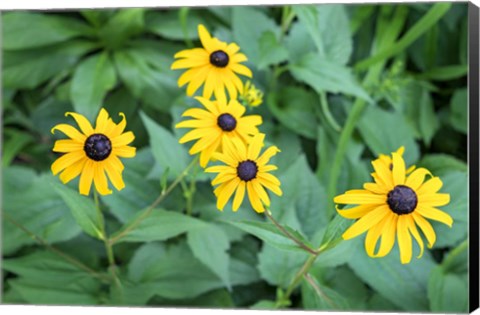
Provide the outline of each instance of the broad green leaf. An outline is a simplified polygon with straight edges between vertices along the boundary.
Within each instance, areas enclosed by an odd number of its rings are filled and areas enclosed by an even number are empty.
[[[178,143],[178,140],[168,131],[165,128],[158,124],[142,112],[140,115],[144,123],[149,135],[152,152],[157,162],[164,168],[169,168],[169,177],[173,179],[181,175],[187,166],[189,158],[185,147]]]
[[[20,51],[3,51],[3,71],[2,75],[4,87],[15,88],[25,88],[32,89],[43,83],[66,69],[71,69],[76,63],[81,56],[95,48],[95,45],[89,42],[80,40],[76,40],[50,46]]]
[[[297,62],[289,66],[289,69],[294,78],[309,85],[318,93],[324,92],[339,93],[343,93],[349,95],[356,96],[370,102],[371,98],[355,79],[349,68],[329,60],[314,53],[311,53],[306,55]]]
[[[440,176],[449,172],[456,171],[467,172],[468,168],[466,163],[450,155],[444,154],[426,154],[418,164],[419,167],[425,167],[436,176]]]
[[[450,116],[450,122],[453,127],[457,130],[461,132],[466,134],[468,131],[468,93],[466,88],[462,88],[455,91],[451,99],[450,106],[451,115]]]
[[[343,218],[341,215],[337,214],[333,219],[327,226],[326,230],[321,243],[321,247],[325,249],[329,248],[334,247],[343,240],[342,237],[343,233],[346,231],[353,221],[348,219]]]
[[[17,222],[25,227],[33,233],[41,237],[49,243],[55,243],[69,240],[78,235],[81,231],[65,204],[54,190],[52,190],[50,185],[45,185],[45,182],[53,179],[51,174],[36,175],[33,170],[23,167],[13,166],[2,169],[2,178],[3,212]],[[31,237],[10,222],[7,218],[3,217],[3,225],[2,250],[5,255],[10,255],[24,245],[31,245],[37,243]]]
[[[323,4],[321,5],[300,5],[291,7],[299,18],[301,23],[305,25],[320,55],[333,62],[344,66],[348,61],[353,49],[353,46],[348,18],[343,5],[329,5]],[[330,31],[334,28],[335,32]]]
[[[157,243],[148,243],[139,248],[130,262],[128,268],[128,277],[131,282],[129,286],[124,288],[126,296],[131,299],[133,304],[143,304],[155,295],[170,299],[182,299],[193,298],[211,290],[223,287],[223,283],[219,278],[197,259],[193,255],[185,243],[181,243],[167,247],[165,245]],[[232,285],[237,285],[248,284],[258,280],[258,276],[255,270],[254,266],[250,266],[236,259],[232,259],[230,266],[230,274]]]
[[[363,246],[364,238],[347,241],[356,243],[353,257],[348,264],[353,271],[368,285],[378,293],[403,310],[416,311],[423,311],[428,310],[428,303],[426,291],[428,279],[428,275],[435,266],[435,264],[429,254],[429,252],[425,252],[422,258],[417,259],[418,248],[413,247],[413,254],[412,261],[408,264],[401,264],[398,252],[398,248],[396,245],[387,256],[380,258],[372,258],[367,255]]]
[[[259,262],[258,263],[258,269],[262,278],[266,280],[270,284],[286,289],[288,287],[298,271],[309,257],[309,254],[305,252],[293,252],[284,250],[265,244],[258,255]]]
[[[34,139],[31,135],[27,133],[5,128],[3,132],[5,136],[9,136],[4,138],[4,143],[2,153],[2,167],[7,167],[12,161],[15,157],[25,146],[34,141]]]
[[[289,54],[289,60],[294,63],[301,59],[304,56],[308,54],[316,51],[316,47],[314,41],[312,41],[311,36],[305,24],[306,23],[293,23],[288,33],[285,37],[285,46],[288,50]]]
[[[441,267],[437,267],[431,272],[428,287],[428,295],[430,303],[430,308],[432,312],[445,312],[464,313],[468,312],[468,299],[469,295],[468,282],[468,274],[461,275],[450,273],[444,274]]]
[[[29,12],[8,12],[3,14],[2,23],[3,34],[2,43],[3,49],[8,50],[18,50],[27,49],[59,43],[77,37],[84,35],[88,35],[92,33],[92,29],[87,25],[77,19],[66,17],[61,15]]]
[[[195,257],[208,267],[222,280],[226,287],[230,289],[231,285],[229,272],[230,258],[227,252],[230,247],[229,240],[225,232],[220,228],[212,224],[204,224],[204,227],[189,229],[187,235],[187,241],[189,246]],[[177,225],[176,221],[174,224]]]
[[[144,215],[147,210],[138,213],[135,217],[116,233],[111,236],[111,238],[115,239],[120,235],[119,241],[124,242],[146,242],[167,240],[168,239],[193,230],[198,228],[202,228],[206,226],[205,222],[177,212],[158,209],[154,209],[149,216]],[[138,218],[145,218],[138,224],[136,224]],[[124,232],[128,228],[128,233]]]
[[[282,186],[283,195],[279,198],[272,198],[271,208],[274,215],[280,222],[292,227],[300,230],[310,238],[317,231],[319,226],[326,225],[328,221],[328,216],[326,208],[326,195],[325,190],[311,170],[304,154],[300,154],[288,169],[279,176]]]
[[[271,310],[276,309],[276,303],[275,301],[267,300],[261,300],[259,301],[250,307],[251,309],[262,310]]]
[[[75,111],[84,115],[91,121],[95,119],[101,107],[107,92],[114,88],[116,81],[116,77],[115,70],[108,54],[104,52],[92,56],[82,61],[76,69],[73,75],[70,93]]]
[[[128,39],[141,33],[144,28],[144,18],[145,8],[124,8],[116,11],[116,12],[103,26],[99,31],[99,35],[103,42],[107,47],[115,50],[124,45]]]
[[[232,28],[235,41],[241,48],[241,52],[245,54],[250,62],[256,65],[258,65],[261,59],[261,52],[260,50],[261,38],[264,32],[272,32],[277,39],[280,34],[280,28],[275,23],[275,22],[258,9],[254,7],[242,6],[232,7]]]
[[[105,236],[102,231],[103,229],[103,215],[98,214],[93,200],[87,197],[80,195],[78,191],[73,190],[66,186],[55,181],[51,181],[50,184],[67,205],[71,212],[77,223],[82,229],[86,233],[91,236],[98,239],[104,239]]]
[[[302,296],[302,301],[304,305],[305,309],[310,310],[347,310],[352,309],[348,299],[334,290],[325,285],[319,283],[316,278],[308,275],[308,282],[306,278],[302,282],[301,288]]]
[[[171,75],[171,71],[166,69],[158,70],[151,65],[153,58],[151,51],[148,52],[143,49],[125,49],[113,53],[115,65],[120,77],[129,90],[134,96],[143,100],[149,105],[156,109],[167,111],[172,105],[175,99],[181,91],[178,87],[175,81]],[[165,63],[165,58],[161,58],[157,56],[156,59]]]
[[[318,97],[314,93],[300,87],[289,87],[284,88],[276,94],[271,94],[267,100],[267,105],[272,113],[281,123],[292,131],[298,134],[311,139],[316,139],[316,132],[318,123],[314,113],[315,113],[316,107],[319,107]]]
[[[367,303],[367,306],[369,310],[382,311],[380,312],[391,311],[398,311],[399,309],[398,307],[378,293],[374,293]]]
[[[284,249],[292,251],[305,251],[301,248],[293,241],[280,232],[277,227],[270,223],[252,221],[248,221],[227,221],[228,223],[257,237],[269,244],[276,247],[280,249]],[[308,245],[311,245],[298,232],[288,227],[283,226],[285,229]]]
[[[406,151],[403,156],[408,166],[414,164],[418,158],[419,154],[418,147],[414,139],[414,132],[404,117],[397,113],[390,112],[371,106],[364,111],[363,115],[358,124],[360,133],[363,139],[375,156],[382,154],[390,154],[396,151],[399,147],[404,146]]]
[[[453,66],[448,66],[435,68],[428,70],[418,75],[417,78],[422,79],[438,81],[448,81],[460,78],[466,76],[468,72],[468,65],[451,65]]]
[[[264,70],[269,66],[278,64],[287,60],[288,58],[288,52],[285,47],[281,45],[276,37],[274,32],[270,31],[265,31],[261,36],[259,40],[259,61],[257,65],[259,70]]]
[[[189,9],[186,20],[187,24],[185,30],[181,25],[178,10],[172,10],[161,12],[148,12],[146,15],[146,27],[148,31],[167,39],[178,40],[185,40],[187,39],[194,40],[198,39],[198,25],[203,24],[211,32],[212,30],[207,27],[211,24],[211,20],[205,18],[205,12],[194,8],[187,8]]]
[[[450,194],[450,203],[445,206],[437,207],[436,208],[449,214],[453,219],[453,224],[451,228],[444,224],[435,221],[431,221],[433,227],[437,236],[434,248],[442,248],[458,244],[461,240],[465,239],[468,234],[468,185],[469,185],[467,173],[463,172],[451,172],[440,177],[443,183],[443,186],[439,192]]]

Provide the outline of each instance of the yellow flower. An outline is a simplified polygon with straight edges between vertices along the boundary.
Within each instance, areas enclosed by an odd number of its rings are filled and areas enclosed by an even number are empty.
[[[134,135],[131,131],[123,133],[126,125],[125,114],[119,113],[123,118],[119,124],[115,124],[109,116],[106,110],[102,108],[97,116],[95,129],[83,115],[71,112],[65,114],[74,118],[81,131],[68,124],[59,124],[52,128],[52,134],[56,130],[61,131],[71,139],[56,140],[53,150],[55,152],[65,153],[52,164],[51,169],[54,175],[60,174],[60,180],[65,184],[80,175],[79,190],[80,194],[88,195],[93,180],[96,190],[103,195],[112,193],[108,186],[107,175],[115,188],[119,191],[125,187],[122,177],[123,165],[119,157],[131,158],[135,156],[137,150],[129,145],[134,139]]]
[[[256,107],[262,104],[263,100],[263,92],[255,87],[251,82],[252,81],[246,81],[243,91],[240,97],[244,105],[247,106]]]
[[[212,182],[212,185],[220,185],[213,191],[217,198],[217,208],[221,211],[236,190],[232,210],[236,212],[243,201],[246,190],[251,205],[256,212],[264,212],[264,203],[268,208],[270,205],[270,199],[264,187],[281,196],[282,192],[280,188],[281,183],[277,178],[268,172],[278,169],[273,165],[268,165],[269,159],[281,150],[274,146],[269,147],[261,156],[260,153],[265,135],[263,134],[256,134],[248,146],[238,139],[234,139],[230,142],[226,140],[223,144],[223,153],[215,153],[214,157],[227,165],[212,166],[206,169],[205,172],[215,173],[219,173]]]
[[[237,99],[238,92],[243,92],[243,84],[237,74],[252,77],[252,73],[250,69],[240,63],[248,60],[244,54],[237,52],[241,49],[237,44],[233,43],[227,44],[210,35],[206,28],[201,23],[198,27],[198,32],[203,48],[196,48],[183,50],[175,54],[174,58],[181,58],[172,64],[171,69],[189,69],[181,75],[178,81],[179,88],[188,83],[187,92],[187,96],[192,96],[204,82],[203,97],[210,99],[213,93],[216,99],[224,103],[226,102],[226,97],[225,88],[227,89],[231,99]]]
[[[436,239],[435,232],[426,218],[441,222],[451,227],[453,220],[448,214],[435,208],[450,203],[450,194],[438,193],[443,184],[439,177],[434,177],[426,168],[418,168],[409,175],[406,171],[405,163],[401,155],[402,151],[393,152],[391,158],[374,160],[372,164],[375,171],[374,183],[364,183],[364,190],[351,190],[334,198],[334,203],[357,205],[356,207],[344,210],[337,209],[338,213],[348,219],[360,219],[352,225],[342,236],[346,240],[353,238],[367,231],[365,242],[366,253],[371,257],[383,257],[390,252],[397,237],[400,253],[401,264],[410,263],[412,255],[412,235],[420,246],[420,252],[417,258],[423,256],[424,244],[417,229],[417,225],[425,236],[428,243],[428,248],[432,247]],[[430,180],[424,181],[427,175],[432,176]],[[378,251],[376,248],[379,241]]]
[[[195,97],[206,109],[194,108],[186,110],[182,116],[189,116],[196,119],[183,121],[177,124],[175,128],[195,128],[183,136],[178,142],[183,143],[199,139],[192,147],[189,152],[192,155],[200,152],[200,166],[205,167],[215,151],[221,147],[223,137],[229,140],[237,137],[247,143],[251,137],[259,132],[257,126],[262,123],[262,118],[258,115],[243,116],[246,108],[235,100],[231,100],[228,104],[220,101],[210,101],[201,97]]]

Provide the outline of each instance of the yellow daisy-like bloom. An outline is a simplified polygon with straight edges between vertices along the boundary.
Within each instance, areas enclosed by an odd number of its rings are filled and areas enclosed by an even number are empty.
[[[265,211],[264,206],[270,207],[270,199],[264,187],[268,189],[279,196],[283,194],[280,188],[281,183],[276,177],[268,172],[278,169],[273,165],[268,165],[270,158],[280,151],[277,147],[272,146],[267,149],[260,155],[265,135],[263,134],[256,134],[248,146],[238,139],[223,142],[223,153],[215,153],[214,157],[227,165],[212,166],[206,169],[205,172],[215,173],[219,173],[212,182],[212,185],[220,185],[213,191],[217,198],[217,209],[222,210],[232,195],[236,191],[233,201],[233,211],[237,211],[243,201],[246,190],[252,207],[256,212],[260,213]]]
[[[243,105],[247,106],[256,107],[262,104],[263,100],[263,92],[255,87],[251,82],[252,81],[246,81],[242,94],[241,93],[240,98],[242,101]]]
[[[204,82],[203,97],[210,99],[213,93],[216,99],[222,102],[226,102],[226,97],[225,88],[227,89],[231,99],[237,99],[238,92],[243,92],[243,84],[237,74],[243,75],[252,78],[252,71],[247,67],[240,63],[248,60],[244,54],[239,53],[240,47],[234,43],[227,44],[210,35],[206,28],[201,23],[198,27],[198,32],[203,48],[196,48],[183,50],[175,54],[174,58],[181,58],[172,64],[171,69],[189,69],[181,75],[178,81],[179,88],[188,83],[187,92],[187,96],[192,96]]]
[[[183,143],[199,139],[192,147],[189,152],[192,155],[200,152],[200,166],[205,167],[215,151],[221,148],[222,138],[230,140],[234,138],[238,138],[246,142],[254,135],[260,132],[257,127],[262,123],[262,118],[258,115],[253,115],[243,116],[246,109],[237,100],[231,100],[228,104],[220,101],[210,101],[200,96],[195,98],[204,106],[206,110],[198,108],[192,108],[185,111],[182,116],[187,116],[195,118],[193,119],[180,122],[174,127],[179,128],[195,128],[183,136],[178,142]]]
[[[338,213],[348,219],[360,219],[352,225],[342,236],[346,240],[353,238],[367,231],[365,242],[365,248],[368,255],[375,258],[387,255],[391,250],[397,237],[400,253],[401,264],[410,263],[412,255],[412,235],[419,245],[420,252],[417,258],[423,256],[424,244],[417,229],[417,225],[425,236],[428,243],[428,248],[432,247],[436,239],[435,231],[426,219],[436,220],[451,227],[453,220],[450,215],[435,208],[450,203],[450,194],[438,193],[443,184],[439,177],[434,177],[426,168],[419,168],[407,175],[405,163],[401,155],[401,151],[393,152],[390,159],[392,166],[391,170],[388,161],[381,159],[373,160],[372,165],[375,170],[374,183],[364,183],[364,190],[351,190],[334,198],[334,203],[357,205],[356,207],[344,210],[337,209]],[[427,175],[431,176],[430,180],[424,181]],[[378,250],[375,251],[379,242]]]
[[[93,180],[96,189],[100,194],[105,195],[113,193],[108,187],[107,174],[115,189],[120,190],[125,187],[122,177],[123,165],[118,157],[130,158],[135,156],[136,149],[128,145],[135,139],[134,135],[131,131],[123,133],[126,126],[125,114],[119,113],[123,118],[119,124],[115,124],[109,116],[106,110],[102,108],[97,116],[95,129],[83,115],[67,111],[66,116],[72,116],[80,128],[80,131],[68,124],[59,124],[52,128],[52,134],[56,130],[61,131],[71,139],[56,140],[53,150],[55,152],[65,153],[52,164],[51,169],[54,175],[60,174],[60,180],[65,184],[80,175],[79,192],[83,195],[88,195]]]

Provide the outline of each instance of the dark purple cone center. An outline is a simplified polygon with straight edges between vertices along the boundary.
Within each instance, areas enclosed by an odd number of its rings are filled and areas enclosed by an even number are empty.
[[[229,56],[223,51],[219,50],[210,54],[210,63],[215,66],[218,67],[223,68],[227,66],[229,62]]]
[[[96,161],[101,161],[106,159],[110,155],[112,148],[111,142],[109,138],[102,134],[94,134],[89,136],[85,142],[84,146],[84,150],[89,158]]]
[[[240,162],[238,166],[237,167],[237,174],[240,179],[246,182],[247,182],[255,178],[256,178],[257,172],[258,172],[258,168],[256,163],[250,160],[245,160],[247,161]]]
[[[225,113],[218,116],[217,121],[217,125],[224,131],[232,131],[235,129],[237,122],[235,118],[231,115],[227,113]]]
[[[402,185],[396,185],[394,189],[389,192],[387,196],[387,202],[391,210],[395,213],[399,215],[408,214],[414,211],[417,205],[418,200],[415,191],[409,187]]]

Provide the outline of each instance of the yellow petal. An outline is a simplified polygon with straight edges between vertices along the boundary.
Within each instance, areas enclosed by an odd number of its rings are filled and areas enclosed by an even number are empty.
[[[203,47],[204,47],[209,54],[212,53],[214,48],[213,47],[212,38],[210,34],[203,24],[199,24],[198,27],[198,34]]]
[[[205,172],[208,173],[218,173],[222,172],[229,173],[236,173],[236,170],[233,168],[228,166],[222,165],[218,165],[216,166],[212,166],[205,169]]]
[[[429,222],[420,215],[414,212],[413,211],[412,215],[416,224],[419,226],[426,238],[428,242],[428,247],[431,248],[434,244],[436,240],[436,235],[433,228]]]
[[[434,194],[438,192],[441,188],[443,184],[439,177],[433,177],[422,185],[420,187],[417,191],[418,196],[419,195],[428,194]]]
[[[345,231],[343,235],[342,234],[343,239],[347,240],[355,237],[363,233],[376,224],[382,220],[383,220],[386,215],[390,213],[388,206],[379,206],[379,207],[371,211],[365,215],[361,218]]]
[[[410,262],[412,257],[412,240],[407,224],[405,215],[398,216],[397,229],[397,236],[399,247],[400,255],[400,259],[402,264],[406,264]]]
[[[255,191],[255,192],[259,197],[262,202],[269,207],[270,205],[270,199],[268,195],[265,190],[257,179],[253,179],[252,181],[251,179],[252,186]]]
[[[246,184],[244,181],[240,181],[238,187],[237,187],[233,202],[233,206],[232,207],[233,211],[237,211],[243,201],[245,193],[246,185]]]
[[[218,138],[214,140],[212,144],[205,148],[200,154],[200,164],[202,168],[205,168],[210,160],[212,159],[213,154],[218,148],[220,144],[221,139],[219,138]]]
[[[93,180],[94,174],[94,167],[93,165],[95,162],[89,159],[88,159],[85,164],[80,177],[79,188],[80,194],[85,195],[89,195],[91,185]]]
[[[83,151],[84,145],[85,144],[72,140],[68,139],[66,140],[57,140],[54,145],[53,151],[56,152],[65,153],[75,151]]]
[[[79,160],[68,167],[61,173],[59,177],[61,181],[65,184],[69,182],[73,179],[80,175],[86,162],[89,159],[81,159]]]
[[[279,196],[282,196],[283,193],[279,186],[271,182],[259,177],[259,180],[260,184],[274,193]]]
[[[211,113],[203,109],[196,108],[192,108],[185,111],[182,115],[183,116],[187,116],[199,119],[213,121],[211,122],[216,122],[216,116],[215,116]]]
[[[389,220],[385,224],[383,227],[383,231],[381,237],[381,243],[379,249],[377,253],[374,257],[384,257],[390,252],[394,245],[395,241],[396,230],[398,218],[399,216],[392,213],[387,216],[390,216]]]
[[[418,204],[420,205],[431,206],[433,207],[438,206],[442,206],[448,204],[450,201],[450,195],[448,194],[444,194],[437,193],[433,194],[426,194],[418,195]]]
[[[235,174],[228,174],[220,173],[212,180],[211,184],[214,186],[230,181],[237,177],[237,175]]]
[[[233,64],[229,65],[230,70],[231,69],[235,72],[248,77],[251,78],[253,75],[250,69],[247,67],[243,65],[239,64]]]
[[[421,258],[423,254],[424,250],[424,244],[422,239],[417,229],[414,221],[413,216],[409,215],[407,216],[406,214],[406,219],[405,219],[407,223],[408,229],[412,235],[413,235],[419,246],[420,251],[418,256],[417,257],[417,258]]]
[[[387,199],[386,195],[379,195],[368,193],[366,190],[362,193],[347,193],[335,197],[334,200],[335,203],[344,204],[385,204]]]
[[[114,124],[113,128],[110,133],[110,137],[114,138],[122,134],[126,126],[126,118],[123,112],[120,112],[119,115],[120,117],[121,115],[122,119],[118,124]]]
[[[389,191],[393,189],[394,185],[393,182],[392,173],[390,170],[381,160],[377,159],[378,160],[372,161],[372,165],[375,171],[375,179],[380,186],[385,186]]]
[[[112,193],[112,191],[108,188],[108,184],[102,162],[94,162],[93,166],[94,168],[94,184],[97,191],[102,195],[107,195]]]
[[[259,197],[252,186],[252,182],[250,181],[248,182],[247,183],[247,187],[248,197],[253,208],[257,213],[263,213],[265,210]]]
[[[121,146],[123,147],[113,148],[112,150],[112,154],[119,156],[119,157],[130,158],[134,157],[136,153],[136,149],[135,147],[125,146]]]
[[[214,128],[198,128],[188,132],[183,136],[179,139],[179,143],[182,144],[190,141],[209,136],[216,133],[220,133]]]
[[[362,205],[347,209],[341,210],[336,205],[336,209],[339,214],[343,217],[350,219],[357,219],[364,216],[365,215],[379,206],[377,205],[372,205],[366,204],[368,205]]]
[[[398,185],[404,185],[405,183],[405,163],[402,157],[397,153],[392,153],[392,158],[393,168],[392,172],[393,176],[393,182],[395,186]]]
[[[266,165],[273,156],[277,154],[277,153],[281,151],[275,146],[271,146],[265,150],[257,160],[256,162],[259,167],[262,166]]]
[[[119,191],[123,189],[125,186],[125,184],[122,178],[121,171],[118,171],[110,162],[106,162],[104,166],[107,175],[110,180],[115,188]]]
[[[422,184],[424,181],[426,175],[431,175],[430,171],[424,168],[419,168],[409,175],[405,182],[405,185],[411,188],[416,191]]]
[[[85,116],[72,112],[68,112],[64,115],[66,116],[70,116],[69,115],[73,117],[77,123],[81,130],[85,135],[90,135],[94,133],[94,130],[90,123],[86,118]]]
[[[452,217],[446,213],[435,208],[420,205],[419,204],[415,210],[415,212],[421,215],[426,218],[440,222],[452,227],[453,221]]]
[[[383,186],[376,183],[365,183],[363,186],[364,189],[372,192],[376,194],[386,194],[390,191],[385,187],[387,186]]]
[[[52,164],[51,169],[53,175],[57,175],[59,172],[72,165],[76,162],[82,159],[87,159],[86,155],[84,151],[76,151],[68,153],[60,157]]]
[[[255,135],[252,141],[249,145],[247,151],[247,159],[254,161],[257,159],[261,149],[263,147],[264,143],[265,134],[258,133],[260,134]]]
[[[237,187],[240,181],[237,177],[233,180],[225,183],[218,187],[217,189],[221,187],[217,196],[217,208],[222,211],[224,207],[230,198]]]
[[[54,127],[53,127],[51,131],[53,135],[55,130],[58,130],[64,133],[64,134],[70,138],[75,140],[81,143],[84,143],[87,138],[84,134],[80,133],[78,130],[71,126],[66,124],[59,124]]]
[[[112,139],[111,138],[112,146],[114,147],[118,147],[125,146],[131,143],[135,138],[133,132],[129,131],[130,132],[123,133],[123,134]]]
[[[107,111],[103,108],[102,108],[99,113],[97,117],[96,122],[95,133],[99,133],[103,134],[104,133],[108,123],[108,115]]]

